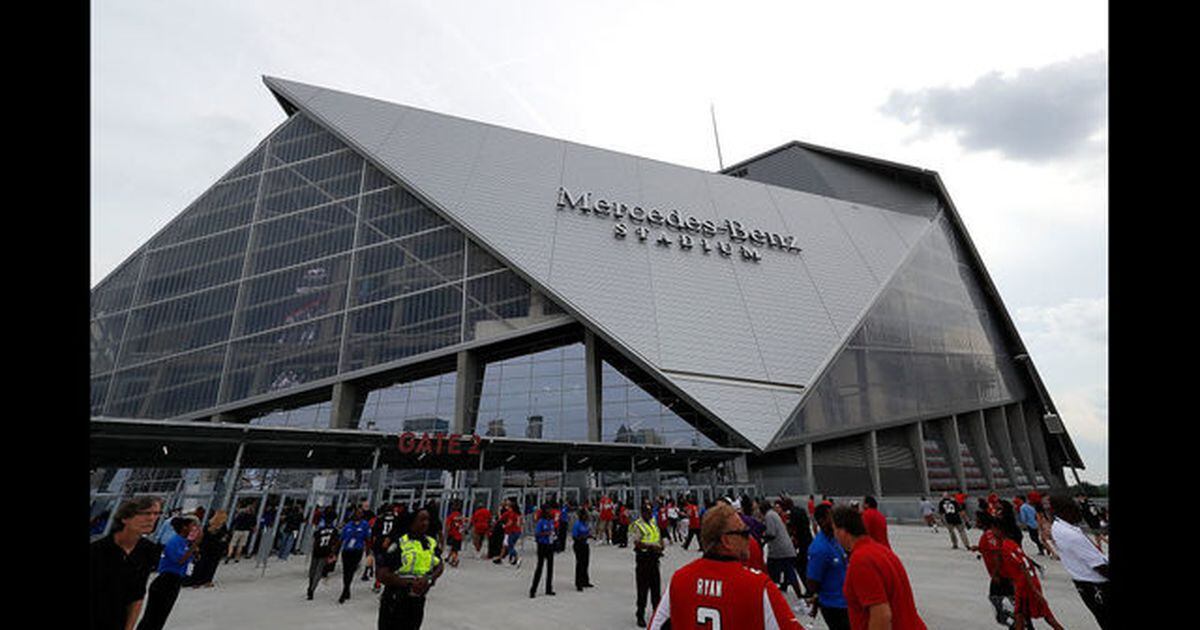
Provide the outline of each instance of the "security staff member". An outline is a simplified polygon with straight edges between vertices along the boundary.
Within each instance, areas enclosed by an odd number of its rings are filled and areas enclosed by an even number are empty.
[[[436,539],[427,535],[431,516],[427,510],[422,509],[415,515],[410,532],[391,544],[378,559],[377,575],[384,588],[380,601],[378,630],[419,630],[423,619],[426,594],[443,572],[444,566],[439,557]]]
[[[646,627],[645,614],[647,595],[649,591],[653,608],[658,608],[661,592],[661,582],[659,563],[664,547],[660,531],[652,516],[652,506],[648,503],[643,503],[640,510],[640,517],[629,527],[630,537],[634,544],[636,567],[637,608],[636,613],[638,627]]]

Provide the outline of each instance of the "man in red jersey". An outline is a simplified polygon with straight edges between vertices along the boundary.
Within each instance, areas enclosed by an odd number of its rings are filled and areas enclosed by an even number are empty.
[[[764,573],[741,566],[748,554],[749,529],[731,506],[722,502],[706,512],[701,522],[700,542],[705,553],[702,557],[678,569],[671,577],[667,595],[656,609],[649,627],[653,630],[712,630],[718,628],[804,630],[779,589]]]
[[[606,495],[600,498],[599,503],[599,531],[603,533],[605,544],[612,544],[613,526],[614,515],[613,506],[613,499]]]
[[[869,535],[877,542],[891,549],[888,539],[887,526],[886,518],[878,509],[878,505],[876,499],[872,496],[864,496],[863,504],[862,519]]]
[[[904,568],[894,553],[868,535],[860,513],[850,507],[840,506],[833,510],[834,533],[840,545],[850,553],[849,562],[843,588],[852,630],[928,630],[917,613],[910,583]]]
[[[473,530],[472,540],[478,557],[483,557],[481,551],[484,540],[488,537],[492,516],[490,511],[486,505],[482,505],[472,513],[471,521]]]
[[[688,533],[683,546],[684,549],[688,549],[693,539],[699,540],[701,529],[700,509],[694,500],[688,499],[684,510],[688,521]],[[700,543],[697,544],[702,547]]]
[[[459,554],[462,544],[464,524],[464,518],[461,512],[462,507],[460,501],[456,500],[451,504],[451,511],[448,515],[444,525],[445,529],[445,540],[450,552],[447,562],[451,567],[457,567],[459,562]]]

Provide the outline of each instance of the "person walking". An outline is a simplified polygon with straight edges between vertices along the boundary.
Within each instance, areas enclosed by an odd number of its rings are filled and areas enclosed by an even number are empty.
[[[145,496],[126,501],[119,506],[113,516],[112,532],[89,545],[89,620],[91,630],[126,630],[133,627],[140,614],[145,596],[147,579],[159,560],[160,548],[149,537],[155,530],[161,512],[161,501],[155,497]]]
[[[476,554],[476,558],[481,558],[483,546],[487,538],[492,517],[491,513],[486,504],[481,504],[473,513],[471,517],[472,537],[472,541]]]
[[[505,536],[505,548],[501,558],[492,561],[496,564],[500,564],[503,556],[509,557],[509,563],[519,568],[521,562],[517,552],[516,545],[522,533],[522,518],[515,500],[510,500],[508,508],[501,516],[501,520],[504,524],[503,529]]]
[[[308,576],[307,600],[312,600],[314,593],[319,581],[327,572],[326,567],[335,563],[340,544],[338,529],[328,522],[321,520],[315,527],[312,539],[313,543]]]
[[[650,625],[651,630],[717,629],[762,630],[769,629],[804,630],[779,588],[763,573],[746,569],[742,564],[748,553],[747,542],[750,535],[749,529],[731,505],[722,504],[707,511],[702,520],[700,540],[704,555],[677,570],[671,578],[667,595],[655,608]]]
[[[1060,560],[1059,556],[1056,551],[1052,535],[1052,529],[1053,517],[1051,516],[1050,497],[1041,497],[1035,502],[1031,500],[1035,505],[1039,536],[1039,540],[1045,548],[1049,556],[1055,560]],[[1030,493],[1036,496],[1037,493]]]
[[[1082,600],[1103,630],[1112,627],[1109,606],[1111,600],[1109,562],[1106,554],[1086,536],[1079,526],[1084,517],[1077,503],[1064,496],[1053,496],[1049,498],[1053,522],[1051,526],[1052,536],[1064,569],[1071,577]]]
[[[304,520],[300,507],[297,505],[292,505],[286,508],[282,517],[281,526],[283,530],[283,536],[280,548],[279,555],[279,559],[286,562],[295,547],[298,533]]]
[[[599,501],[599,532],[604,536],[604,544],[609,545],[613,544],[614,530],[614,502],[612,497],[608,495],[602,495]]]
[[[992,532],[1002,535],[1002,553],[1001,574],[1012,582],[1014,593],[1014,627],[1024,629],[1033,627],[1032,619],[1043,618],[1055,630],[1063,630],[1063,626],[1056,620],[1042,591],[1041,585],[1035,572],[1033,562],[1025,556],[1019,542],[1008,537],[1008,528],[1001,522],[995,522]]]
[[[815,606],[830,630],[850,630],[847,604],[843,591],[847,567],[847,560],[845,551],[836,539],[831,513],[833,508],[826,504],[821,504],[815,507],[813,520],[817,523],[818,531],[808,549],[806,580],[809,594],[808,601]]]
[[[701,532],[701,525],[700,510],[695,500],[689,499],[684,508],[684,512],[686,516],[685,520],[687,524],[687,534],[684,540],[683,549],[688,549],[693,539],[699,540]],[[702,547],[702,543],[698,542],[698,547]]]
[[[556,595],[552,587],[555,546],[555,524],[550,504],[543,504],[537,515],[537,520],[535,526],[535,536],[537,544],[537,563],[529,593],[530,598],[534,598],[542,574],[543,566],[546,566],[546,595],[551,596]]]
[[[371,522],[370,557],[375,558],[374,563],[368,566],[364,571],[362,579],[366,580],[371,577],[375,578],[372,587],[372,592],[377,593],[382,589],[373,565],[378,563],[378,556],[399,536],[401,519],[401,508],[400,504],[390,505],[385,503],[380,508],[380,512]]]
[[[877,542],[890,549],[890,544],[888,538],[888,530],[886,518],[878,509],[878,505],[876,499],[869,495],[864,497],[863,502],[862,519],[869,535]]]
[[[626,548],[628,544],[628,538],[630,519],[627,507],[624,502],[618,502],[616,510],[615,531],[614,542],[621,548]]]
[[[200,526],[194,520],[184,517],[177,517],[172,520],[171,525],[176,534],[164,547],[163,554],[158,566],[158,575],[151,583],[148,589],[145,614],[137,626],[137,630],[162,630],[179,594],[183,578],[187,575],[191,560],[197,549],[197,537],[189,538],[194,528]]]
[[[995,611],[995,620],[999,624],[1011,627],[1014,617],[1012,612],[1004,604],[1006,599],[1012,602],[1016,596],[1012,581],[1003,570],[1004,538],[1003,530],[995,519],[989,516],[982,525],[986,528],[978,540],[977,549],[988,573],[990,579],[988,593],[988,598]]]
[[[776,501],[773,507],[764,514],[765,524],[764,540],[767,544],[767,571],[770,578],[785,593],[788,586],[792,587],[797,596],[803,598],[804,594],[796,568],[796,559],[797,552],[782,518],[783,506],[782,501]]]
[[[785,495],[781,499],[785,512],[789,517],[786,522],[788,531],[796,551],[795,568],[802,582],[807,574],[807,565],[808,549],[813,539],[809,516],[806,510],[795,504],[791,498]]]
[[[426,508],[415,513],[410,530],[397,541],[393,541],[381,556],[376,570],[384,588],[380,601],[377,629],[382,630],[419,630],[423,621],[427,594],[445,570],[441,561],[436,539],[428,534],[432,517]]]
[[[923,520],[928,528],[929,527],[935,535],[938,532],[937,523],[935,516],[935,508],[926,496],[922,496],[920,500],[919,506]]]
[[[589,573],[590,551],[589,541],[593,536],[588,521],[588,514],[586,508],[580,508],[578,517],[572,529],[573,550],[575,557],[575,584],[577,591],[581,591],[585,588],[590,588],[594,586],[590,581]]]
[[[652,515],[652,506],[648,502],[642,504],[639,518],[630,527],[630,537],[634,545],[635,561],[635,574],[637,597],[636,619],[638,627],[646,627],[645,612],[648,593],[650,597],[652,609],[657,607],[661,598],[661,579],[659,564],[664,548],[661,532]]]
[[[956,500],[950,497],[948,493],[943,493],[943,496],[938,505],[938,510],[941,515],[949,533],[953,547],[953,549],[959,549],[957,535],[962,538],[964,548],[969,550],[971,546],[962,519],[962,512]]]
[[[844,587],[851,627],[855,629],[888,628],[895,630],[927,630],[917,612],[910,582],[901,562],[891,549],[877,542],[868,534],[860,513],[851,508],[840,506],[832,511],[835,538],[850,555]]]
[[[200,540],[198,551],[198,557],[195,561],[192,575],[185,579],[184,584],[195,587],[212,587],[216,571],[227,548],[232,534],[227,526],[227,512],[223,510],[216,510],[212,515],[203,536]]]
[[[1036,546],[1038,555],[1045,555],[1045,548],[1039,537],[1039,528],[1037,516],[1037,511],[1033,504],[1029,502],[1023,502],[1017,512],[1017,520],[1027,533]]]
[[[226,565],[231,559],[236,563],[240,561],[243,552],[255,527],[255,517],[251,506],[247,505],[238,510],[233,519],[232,534],[228,554],[225,559]]]
[[[351,586],[359,564],[362,560],[367,540],[370,534],[370,526],[364,517],[364,513],[361,507],[355,507],[349,521],[343,526],[340,537],[342,550],[341,554],[343,565],[343,589],[338,601],[340,604],[351,598]]]
[[[451,511],[447,516],[445,524],[445,534],[444,538],[449,549],[449,556],[447,560],[448,564],[453,567],[457,567],[459,562],[459,552],[461,551],[465,521],[461,512],[462,508],[460,501],[456,500],[451,503]]]

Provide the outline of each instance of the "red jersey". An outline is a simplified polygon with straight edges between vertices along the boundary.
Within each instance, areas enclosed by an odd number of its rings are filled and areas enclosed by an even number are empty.
[[[1026,618],[1043,618],[1050,610],[1043,594],[1039,579],[1026,557],[1021,547],[1014,540],[1004,539],[1002,545],[1001,575],[1011,580],[1015,591],[1014,604],[1017,609],[1024,611]]]
[[[689,529],[700,529],[700,518],[698,505],[690,504],[686,507],[686,511],[689,522]]]
[[[760,571],[765,571],[765,560],[761,545],[753,536],[748,537],[749,547],[749,557],[742,564],[747,568],[754,569]]]
[[[876,542],[869,536],[862,536],[856,542],[851,553],[843,588],[851,625],[854,630],[867,630],[870,606],[887,602],[892,610],[892,630],[928,630],[917,613],[910,583],[903,565],[890,549]]]
[[[990,576],[1004,577],[1002,569],[1002,559],[1003,555],[1002,544],[1002,540],[994,535],[991,531],[985,531],[980,538],[978,544],[978,548]]]
[[[867,507],[862,511],[862,519],[868,534],[877,542],[890,548],[890,544],[888,540],[887,527],[886,519],[878,509]]]
[[[489,529],[491,518],[490,510],[485,507],[481,507],[473,513],[471,520],[475,533],[480,534],[486,534]]]
[[[612,500],[607,497],[602,497],[599,502],[599,516],[600,520],[607,521],[612,521],[614,516],[613,513]]]
[[[814,513],[815,509],[815,502],[813,498],[810,498],[807,503],[807,510],[810,517],[812,517]]]
[[[618,514],[618,522],[623,525],[629,525],[630,521],[627,509],[622,505]]]
[[[456,540],[461,541],[463,536],[462,532],[463,518],[460,512],[454,511],[447,515],[445,523],[445,529],[447,537]]]
[[[793,630],[804,630],[779,589],[764,573],[744,567],[735,560],[716,560],[702,557],[680,568],[671,576],[668,591],[655,611],[649,626],[653,630],[661,630],[668,621],[672,630],[714,630],[718,628],[755,628]]]
[[[521,532],[520,516],[515,510],[509,509],[501,517],[501,519],[504,523],[504,533],[507,534],[517,533]]]

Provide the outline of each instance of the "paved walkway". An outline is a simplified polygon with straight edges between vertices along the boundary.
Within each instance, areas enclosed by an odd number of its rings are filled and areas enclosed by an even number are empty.
[[[593,545],[590,578],[598,587],[579,592],[573,588],[574,558],[570,548],[555,558],[555,597],[543,596],[544,586],[535,600],[528,599],[529,585],[536,562],[533,543],[527,540],[520,569],[475,560],[469,552],[457,568],[449,568],[429,596],[424,627],[436,630],[461,630],[485,628],[545,628],[583,630],[634,628],[635,596],[632,550]],[[307,555],[282,562],[273,557],[264,577],[252,559],[219,567],[216,588],[183,590],[166,627],[185,630],[234,630],[244,628],[285,628],[289,630],[346,629],[375,629],[378,604],[367,582],[354,581],[351,600],[339,606],[340,570],[319,587],[312,602],[305,600]],[[936,535],[922,526],[890,525],[889,536],[913,583],[918,609],[930,630],[996,628],[986,596],[988,579],[982,562],[972,553],[951,550],[945,530]],[[1090,630],[1098,628],[1059,562],[1047,561],[1043,589],[1058,619],[1070,630]],[[664,594],[670,573],[698,554],[670,545],[662,563]],[[806,628],[825,629],[820,620],[801,618]],[[1026,552],[1037,552],[1027,540]],[[977,539],[977,530],[970,531],[972,540]],[[789,590],[788,600],[796,602]],[[1042,621],[1036,627],[1048,628]]]

